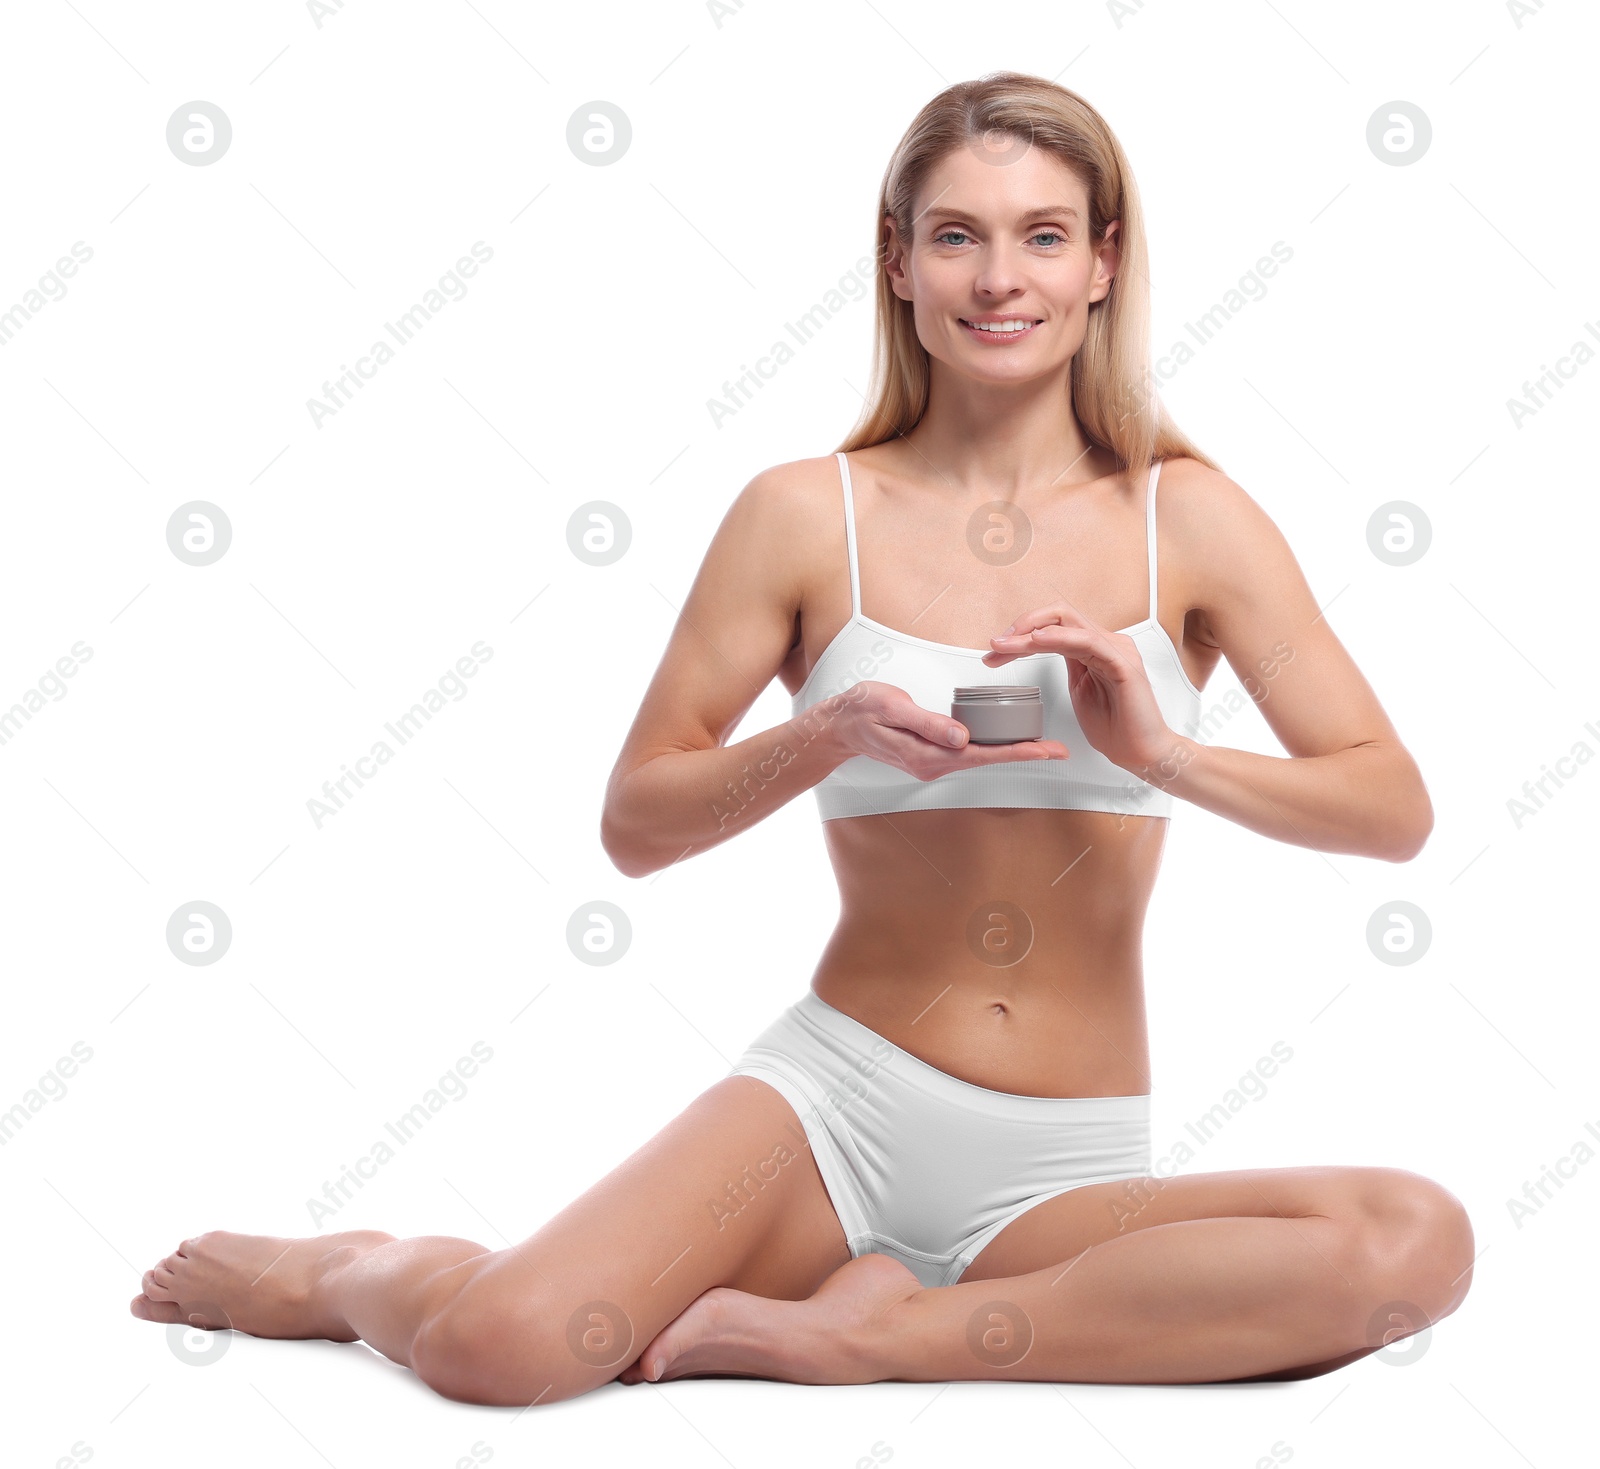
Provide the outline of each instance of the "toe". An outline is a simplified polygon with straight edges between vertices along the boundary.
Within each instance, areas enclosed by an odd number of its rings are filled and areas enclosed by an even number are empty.
[[[138,1318],[163,1324],[174,1324],[182,1320],[179,1308],[174,1302],[153,1300],[143,1294],[133,1298],[130,1304],[131,1314]]]
[[[621,1379],[630,1383],[663,1381],[672,1374],[666,1370],[682,1352],[681,1332],[678,1327],[679,1318],[666,1326],[650,1341],[637,1360],[626,1369]]]
[[[693,1370],[692,1350],[710,1338],[715,1339],[720,1322],[714,1291],[700,1297],[681,1315],[664,1327],[642,1352],[636,1365],[641,1381],[660,1382],[670,1380]]]
[[[664,1349],[663,1345],[664,1331],[646,1349],[635,1362],[626,1369],[621,1379],[630,1384],[659,1380],[656,1369],[652,1366],[658,1359],[667,1360],[674,1354]]]

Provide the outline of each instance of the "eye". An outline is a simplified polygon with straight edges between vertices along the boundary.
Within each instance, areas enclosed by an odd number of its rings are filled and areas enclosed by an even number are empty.
[[[1034,242],[1045,241],[1044,247],[1049,248],[1064,241],[1065,237],[1060,231],[1046,230],[1035,233],[1031,238]]]
[[[944,242],[959,243],[964,242],[968,237],[964,231],[952,228],[933,237],[936,243]]]

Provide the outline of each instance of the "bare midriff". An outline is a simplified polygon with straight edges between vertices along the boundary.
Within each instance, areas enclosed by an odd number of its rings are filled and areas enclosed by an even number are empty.
[[[1165,837],[1167,818],[1083,811],[970,808],[831,819],[823,827],[840,892],[841,915],[811,979],[816,995],[910,1054],[975,1086],[1023,1095],[1063,1097],[1144,1095],[1151,1089],[1141,957],[1142,928]]]

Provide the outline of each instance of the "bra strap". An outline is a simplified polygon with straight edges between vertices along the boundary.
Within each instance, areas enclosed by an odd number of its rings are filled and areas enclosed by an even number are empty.
[[[852,617],[859,618],[860,611],[859,573],[852,486],[846,454],[840,451],[836,456],[839,466],[842,486],[852,607]]]
[[[1144,538],[1149,549],[1150,571],[1150,621],[1155,622],[1155,483],[1162,475],[1162,461],[1156,459],[1150,466],[1150,487],[1146,497],[1146,511],[1144,515]]]
[[[1148,482],[1147,499],[1147,543],[1149,598],[1149,621],[1154,624],[1158,618],[1157,597],[1157,539],[1155,514],[1156,492],[1161,466],[1160,459],[1152,461]]]

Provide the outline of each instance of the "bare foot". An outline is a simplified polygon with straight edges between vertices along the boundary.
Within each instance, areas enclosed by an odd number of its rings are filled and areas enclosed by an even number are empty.
[[[300,1239],[211,1231],[183,1242],[175,1252],[143,1275],[143,1293],[131,1299],[130,1310],[138,1318],[166,1324],[186,1323],[213,1330],[233,1329],[261,1337],[355,1341],[358,1336],[321,1301],[317,1286],[329,1271],[396,1237],[380,1231],[353,1231]]]
[[[699,1375],[753,1376],[806,1384],[862,1383],[876,1380],[865,1345],[887,1311],[923,1287],[906,1266],[883,1254],[868,1254],[850,1260],[830,1276],[812,1297],[802,1301],[776,1300],[721,1286],[704,1293],[660,1332],[617,1380],[629,1385]]]

